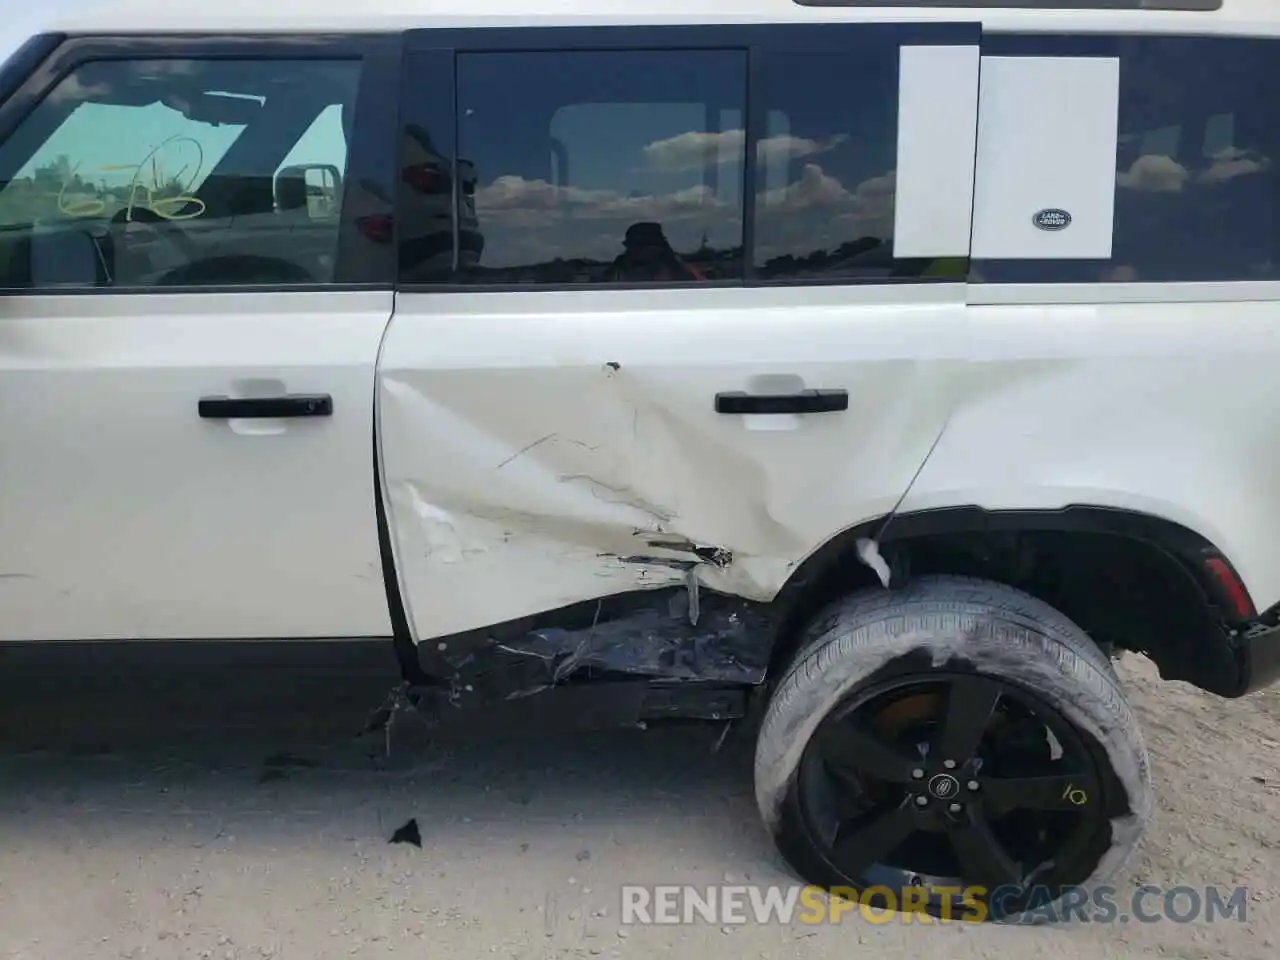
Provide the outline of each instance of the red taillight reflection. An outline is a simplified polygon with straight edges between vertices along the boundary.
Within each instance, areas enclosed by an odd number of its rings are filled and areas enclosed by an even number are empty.
[[[394,237],[394,221],[393,216],[386,214],[361,217],[356,219],[357,226],[362,234],[375,242],[382,243],[390,243]]]
[[[448,180],[443,174],[428,165],[412,165],[404,167],[402,174],[403,181],[416,191],[429,194],[447,192],[448,188]]]

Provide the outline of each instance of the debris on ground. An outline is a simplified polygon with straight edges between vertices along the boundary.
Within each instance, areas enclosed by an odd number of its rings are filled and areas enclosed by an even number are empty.
[[[420,849],[422,845],[421,835],[416,818],[412,818],[394,832],[388,843],[394,844],[401,843],[411,844]]]

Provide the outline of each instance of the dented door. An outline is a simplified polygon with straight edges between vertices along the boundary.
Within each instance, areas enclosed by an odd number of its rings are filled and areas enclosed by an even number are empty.
[[[479,234],[448,270],[402,257],[402,291],[381,351],[378,381],[380,467],[400,581],[416,639],[437,637],[525,617],[591,599],[697,580],[708,588],[762,601],[773,597],[802,560],[840,531],[892,510],[933,447],[966,380],[963,330],[977,94],[978,26],[937,25],[729,30],[649,29],[629,47],[622,29],[577,48],[568,30],[555,55],[526,52],[516,32],[483,30],[485,53],[468,53],[468,37],[409,61],[457,100],[457,141],[439,104],[413,106],[408,121],[430,130],[434,151],[463,158],[476,177],[460,225]],[[426,213],[401,225],[414,249],[433,250]]]

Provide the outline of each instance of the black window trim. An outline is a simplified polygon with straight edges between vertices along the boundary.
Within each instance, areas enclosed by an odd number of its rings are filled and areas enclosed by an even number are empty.
[[[747,53],[747,69],[744,77],[746,137],[752,145],[763,129],[763,110],[752,94],[763,54],[782,52],[844,52],[876,44],[981,46],[984,31],[979,20],[807,23],[672,24],[608,26],[473,27],[406,30],[405,57],[428,53],[453,57],[456,71],[457,55],[512,52],[544,52],[567,53],[616,50],[698,51],[743,50]],[[537,292],[837,286],[853,287],[964,284],[966,276],[838,277],[758,279],[751,254],[755,233],[755,151],[748,148],[744,157],[743,190],[743,275],[741,279],[652,283],[525,283],[397,282],[397,291],[408,294],[485,293],[533,293]],[[455,235],[459,220],[456,197],[453,214]],[[457,113],[455,100],[455,142]]]
[[[355,103],[355,121],[344,183],[368,183],[393,201],[396,183],[399,82],[404,33],[316,34],[224,34],[222,33],[124,34],[47,34],[31,39],[6,66],[0,85],[8,84],[10,95],[0,103],[0,142],[4,142],[55,88],[78,67],[91,61],[151,59],[361,60],[362,70]],[[354,190],[346,190],[340,218],[337,282],[313,284],[210,284],[164,287],[99,287],[43,289],[0,289],[0,298],[46,296],[127,296],[213,294],[324,293],[395,290],[397,237],[379,245],[360,276],[348,278],[342,275],[352,267],[341,253],[352,235]],[[394,225],[394,207],[388,204],[384,212]],[[15,66],[26,72],[18,77]]]
[[[66,39],[64,34],[46,33],[34,36],[25,41],[6,61],[0,62],[0,104],[5,103],[19,90],[29,77],[47,58],[51,56]]]
[[[850,35],[856,35],[854,43],[884,42],[887,38],[899,45],[917,43],[944,44],[943,31],[951,31],[954,45],[977,44],[982,24],[975,20],[811,23],[806,22],[581,26],[479,27],[409,29],[405,34],[406,50],[449,49],[459,53],[608,51],[625,49],[678,50],[768,48],[775,51],[843,51],[850,47]]]

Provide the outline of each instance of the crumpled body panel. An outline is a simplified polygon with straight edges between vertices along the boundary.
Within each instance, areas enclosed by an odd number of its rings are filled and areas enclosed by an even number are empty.
[[[958,393],[969,388],[959,351],[959,288],[939,287],[935,303],[849,305],[850,291],[726,290],[401,296],[383,348],[379,377],[379,431],[384,482],[401,586],[418,641],[533,615],[594,598],[696,582],[726,595],[770,601],[801,561],[838,531],[891,510],[936,441]],[[849,391],[849,411],[803,415],[723,415],[714,410],[717,391],[778,392],[834,388]]]

